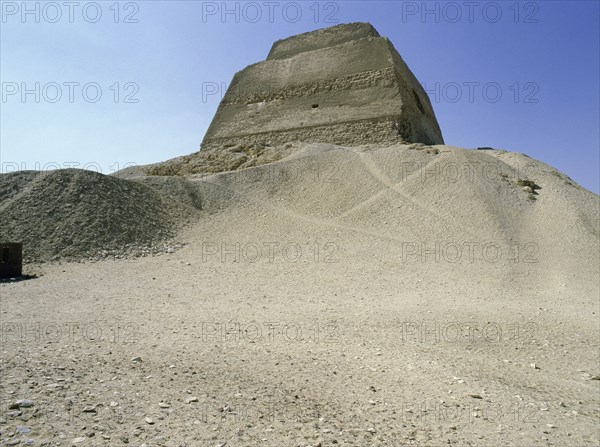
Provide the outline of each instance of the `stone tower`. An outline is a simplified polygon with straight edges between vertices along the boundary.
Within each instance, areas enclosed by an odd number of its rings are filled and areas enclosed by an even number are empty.
[[[352,23],[339,25],[291,37],[275,42],[266,60],[249,66],[236,74],[221,102],[202,143],[202,149],[213,149],[239,144],[264,143],[274,145],[291,141],[326,142],[343,145],[357,145],[369,143],[418,142],[430,145],[443,143],[443,138],[428,96],[388,39],[380,36],[373,26],[367,23]]]

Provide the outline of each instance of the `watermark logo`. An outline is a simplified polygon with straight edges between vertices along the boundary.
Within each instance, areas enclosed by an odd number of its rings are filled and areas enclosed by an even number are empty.
[[[518,104],[539,104],[541,87],[537,82],[529,81],[500,82],[496,81],[481,81],[469,81],[423,82],[422,87],[433,103],[472,103],[482,102],[493,104],[499,103],[503,99]],[[213,100],[223,100],[227,95],[227,100],[233,102],[241,100],[254,103],[259,108],[262,104],[261,100],[277,93],[277,89],[267,81],[259,93],[251,89],[246,89],[240,85],[236,85],[229,90],[228,82],[204,81],[201,84],[201,100],[203,104]]]
[[[199,414],[199,418],[198,422],[206,424],[225,426],[245,426],[248,424],[282,422],[283,423],[304,423],[317,422],[321,416],[317,409],[305,406],[301,407],[281,404],[277,403],[265,402],[267,403],[231,403],[223,405],[205,403],[199,406],[198,409],[192,409],[192,413]]]
[[[35,162],[32,167],[25,162],[2,162],[0,165],[0,174],[8,174],[20,171],[32,170],[36,171],[36,175],[40,176],[48,172],[61,169],[79,169],[93,171],[102,174],[104,174],[103,170],[99,163],[95,162],[79,163],[81,162],[49,162],[45,163]],[[108,167],[107,176],[126,168],[138,166],[135,162],[129,162],[122,164],[115,162]]]
[[[0,323],[0,338],[3,343],[12,342],[27,343],[31,342],[42,343],[48,342],[57,343],[92,343],[101,342],[126,344],[137,343],[139,339],[139,327],[137,323],[131,322],[114,322],[98,321],[76,322],[48,322],[44,321],[24,322],[10,321]]]
[[[424,23],[472,23],[480,22],[489,23],[497,23],[503,20],[521,24],[534,24],[539,22],[539,3],[530,1],[526,2],[514,2],[444,1],[423,1],[419,2],[413,1],[401,1],[401,23],[417,22]]]
[[[134,82],[127,82],[123,83],[117,82],[103,86],[97,82],[91,82],[81,83],[76,81],[32,83],[8,81],[1,84],[2,103],[14,102],[29,103],[73,103],[82,101],[86,103],[97,103],[104,98],[115,103],[132,104],[140,103],[137,95],[139,91],[139,85]]]
[[[474,423],[478,418],[491,423],[508,423],[521,424],[528,423],[532,424],[539,422],[542,407],[536,403],[525,403],[521,402],[511,403],[492,403],[488,402],[474,403],[450,403],[428,402],[406,402],[402,403],[401,419],[403,423],[419,422],[440,423]]]
[[[219,21],[223,23],[257,23],[261,22],[270,23],[281,21],[288,23],[296,23],[305,18],[311,20],[315,23],[334,24],[339,23],[338,15],[340,8],[339,2],[314,2],[310,3],[300,2],[278,2],[274,1],[264,2],[202,2],[202,24],[211,21]]]
[[[33,423],[38,424],[42,423],[51,425],[65,423],[95,424],[98,419],[102,419],[103,423],[109,426],[116,424],[121,424],[125,421],[134,419],[139,413],[139,409],[133,406],[124,406],[114,401],[108,404],[87,405],[62,399],[34,401],[32,407],[15,409],[12,401],[4,401],[0,403],[0,414],[16,417],[22,415],[31,419],[24,419],[23,426],[28,428],[25,424]],[[46,389],[50,392],[58,392],[69,389],[71,385],[72,380],[66,377],[56,379],[56,382],[46,384]]]
[[[538,263],[539,246],[535,243],[516,244],[505,245],[495,242],[472,242],[468,241],[462,242],[453,241],[443,242],[420,242],[402,242],[400,256],[403,263],[411,262],[455,263],[464,261],[470,263],[478,262],[495,263],[506,261],[514,263],[522,263],[531,264]]]
[[[301,163],[295,163],[291,162],[283,166],[273,164],[263,165],[260,170],[238,170],[233,173],[235,182],[244,183],[250,182],[275,183],[282,181],[294,182],[303,179],[309,180],[310,182],[315,183],[337,185],[340,181],[340,168],[338,164],[333,162],[326,162],[315,165],[308,165]]]
[[[335,242],[327,242],[323,244],[311,243],[303,245],[293,242],[272,242],[248,242],[244,243],[238,242],[229,243],[225,242],[203,242],[201,249],[203,263],[214,261],[225,263],[230,262],[241,262],[256,263],[260,261],[271,263],[282,260],[289,263],[309,262],[320,263],[339,263],[338,253],[340,248]]]
[[[482,101],[486,103],[495,104],[499,102],[504,98],[510,100],[515,103],[528,104],[537,104],[541,101],[538,96],[541,88],[537,82],[515,82],[504,85],[495,81],[482,82],[478,81],[466,81],[460,82],[452,81],[450,82],[435,82],[431,84],[423,83],[422,86],[434,104],[443,102],[454,104],[461,102],[466,102],[471,104]]]
[[[235,343],[274,343],[278,342],[289,343],[303,343],[310,342],[315,343],[334,344],[339,343],[339,327],[337,323],[312,323],[308,325],[291,322],[259,322],[255,321],[245,322],[216,322],[202,322],[201,329],[202,342]]]
[[[113,23],[134,24],[139,23],[138,13],[140,8],[138,2],[79,2],[75,1],[57,2],[26,2],[2,1],[1,6],[1,17],[2,23],[12,23],[16,22],[25,23],[74,23],[78,22],[93,23],[104,21],[109,21]]]
[[[521,343],[532,342],[539,329],[538,325],[533,322],[520,323],[510,322],[477,322],[469,321],[465,322],[453,321],[402,321],[400,325],[401,329],[401,342],[406,343],[466,343],[488,343],[495,344],[503,342],[516,342]]]
[[[478,179],[497,185],[499,178],[511,179],[518,185],[520,179],[530,178],[541,174],[541,164],[534,162],[529,162],[512,166],[497,162],[487,161],[477,161],[471,160],[462,162],[450,161],[444,161],[444,163],[431,163],[427,161],[405,161],[393,154],[389,154],[383,162],[383,169],[392,182],[403,182],[408,179],[417,180],[422,183],[456,184],[460,182],[473,183]]]

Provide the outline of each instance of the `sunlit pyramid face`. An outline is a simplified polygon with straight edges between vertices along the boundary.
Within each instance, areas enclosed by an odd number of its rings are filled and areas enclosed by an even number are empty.
[[[353,145],[357,144],[391,142],[418,142],[428,144],[443,144],[443,138],[428,97],[417,80],[388,39],[382,36],[369,23],[351,23],[302,34],[275,42],[266,60],[249,66],[236,73],[205,136],[202,147],[208,149],[242,143],[282,144],[291,141],[324,142]]]

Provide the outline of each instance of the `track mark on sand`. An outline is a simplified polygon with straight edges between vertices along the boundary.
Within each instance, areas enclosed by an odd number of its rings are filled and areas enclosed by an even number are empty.
[[[402,244],[407,241],[375,231],[367,230],[363,228],[345,224],[342,224],[314,216],[300,213],[281,206],[278,206],[269,201],[260,199],[241,192],[235,189],[228,187],[203,179],[193,180],[193,181],[209,183],[213,186],[227,190],[233,194],[266,208],[283,214],[298,220],[314,224],[318,226],[323,226],[360,234]]]

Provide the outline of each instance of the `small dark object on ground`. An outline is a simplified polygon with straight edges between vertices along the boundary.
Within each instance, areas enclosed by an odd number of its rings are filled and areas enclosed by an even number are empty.
[[[6,243],[2,242],[0,245],[0,279],[16,278],[22,275],[22,243]]]

